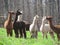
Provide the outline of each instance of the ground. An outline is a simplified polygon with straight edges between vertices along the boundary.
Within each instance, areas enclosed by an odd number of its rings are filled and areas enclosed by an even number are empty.
[[[13,37],[7,37],[6,32],[7,31],[3,28],[0,28],[0,45],[58,45],[59,42],[60,44],[60,40],[58,43],[56,33],[55,36],[55,40],[52,39],[48,33],[48,39],[44,38],[43,40],[42,33],[40,32],[38,32],[38,38],[36,39],[30,38],[30,32],[29,31],[25,31],[27,32],[27,39],[20,38],[16,38],[15,39],[14,34],[13,32]]]

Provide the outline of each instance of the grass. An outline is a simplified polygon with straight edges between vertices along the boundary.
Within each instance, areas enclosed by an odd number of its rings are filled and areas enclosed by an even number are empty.
[[[14,31],[13,33],[13,37],[7,37],[6,32],[7,31],[3,28],[0,28],[0,45],[58,45],[59,42],[60,44],[60,42],[57,41],[57,37],[55,33],[55,40],[52,39],[48,33],[48,39],[44,38],[43,40],[42,33],[40,32],[38,32],[38,38],[36,39],[30,38],[30,34],[28,30],[27,33],[27,39],[21,38],[15,38],[14,35]]]

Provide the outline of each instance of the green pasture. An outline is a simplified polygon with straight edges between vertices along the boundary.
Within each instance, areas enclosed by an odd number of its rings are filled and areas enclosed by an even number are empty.
[[[0,28],[0,45],[60,45],[58,41],[57,42],[57,37],[55,33],[55,40],[52,39],[48,33],[48,39],[44,38],[43,40],[42,33],[40,32],[38,32],[38,38],[36,39],[30,38],[30,32],[29,31],[25,31],[27,32],[27,38],[26,39],[22,38],[15,38],[14,35],[14,31],[13,33],[13,37],[7,37],[6,32],[7,31],[3,28]]]

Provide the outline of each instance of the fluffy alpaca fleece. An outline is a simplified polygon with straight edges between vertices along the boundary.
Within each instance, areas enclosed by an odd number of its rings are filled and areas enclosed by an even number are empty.
[[[38,24],[39,17],[40,16],[36,15],[33,20],[32,24],[31,24],[29,29],[31,34],[31,38],[37,38],[37,34],[38,28],[37,24]]]
[[[50,25],[47,23],[46,25],[45,21],[46,23],[46,16],[43,16],[42,21],[42,23],[40,27],[40,32],[42,32],[43,36],[44,39],[44,35],[47,39],[47,33],[49,32],[52,38],[54,38],[54,34],[51,28],[50,29]]]

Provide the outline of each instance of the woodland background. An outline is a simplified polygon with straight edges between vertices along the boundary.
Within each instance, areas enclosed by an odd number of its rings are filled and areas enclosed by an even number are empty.
[[[0,0],[0,26],[2,27],[4,23],[4,22],[7,18],[8,14],[8,11],[12,11],[16,12],[17,9],[21,9],[19,10],[23,11],[23,20],[28,21],[30,23],[32,23],[33,19],[33,18],[37,13],[39,15],[40,19],[40,23],[41,25],[41,20],[44,15],[46,16],[50,15],[53,16],[53,24],[60,24],[60,0]],[[13,17],[15,17],[14,15]]]

